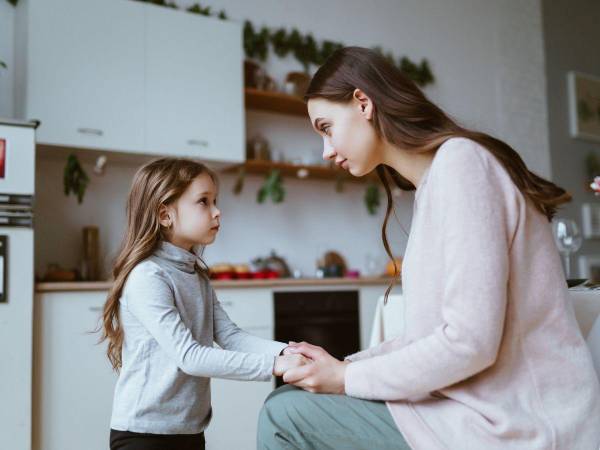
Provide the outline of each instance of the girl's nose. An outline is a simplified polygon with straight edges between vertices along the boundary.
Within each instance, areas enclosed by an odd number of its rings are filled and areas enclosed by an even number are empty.
[[[216,217],[220,217],[221,213],[219,209],[215,207],[214,209],[213,216],[213,217],[218,218]]]
[[[322,155],[324,160],[328,160],[333,159],[336,155],[336,153],[328,138],[324,137],[323,140],[323,146],[324,144],[323,151],[323,155]]]

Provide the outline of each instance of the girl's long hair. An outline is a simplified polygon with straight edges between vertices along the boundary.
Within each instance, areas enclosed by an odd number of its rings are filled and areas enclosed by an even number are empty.
[[[517,187],[536,209],[551,221],[559,205],[570,201],[571,197],[565,190],[529,171],[519,154],[507,144],[487,134],[467,129],[459,125],[428,99],[418,87],[398,69],[372,50],[358,47],[346,47],[334,52],[318,70],[312,79],[305,95],[305,102],[316,97],[335,102],[347,103],[351,101],[355,89],[361,89],[372,101],[374,108],[372,123],[380,138],[400,148],[417,153],[436,151],[446,140],[455,137],[468,138],[480,144],[493,154],[506,170]],[[387,198],[387,208],[382,227],[382,240],[388,256],[393,260],[386,233],[387,224],[394,206],[390,186],[390,181],[401,189],[409,191],[417,188],[392,167],[381,165],[375,170],[384,187]],[[384,295],[386,300],[399,275],[396,269],[397,274]]]
[[[104,304],[101,327],[98,331],[102,332],[100,342],[108,340],[107,356],[114,370],[118,371],[122,364],[123,331],[121,326],[119,310],[121,294],[128,275],[137,264],[152,255],[161,240],[165,238],[165,230],[159,222],[159,210],[162,205],[168,205],[177,200],[197,176],[207,173],[217,185],[217,176],[203,164],[193,160],[178,158],[161,158],[152,161],[141,167],[135,175],[127,201],[126,211],[127,217],[126,231],[117,257],[112,270],[114,281]]]

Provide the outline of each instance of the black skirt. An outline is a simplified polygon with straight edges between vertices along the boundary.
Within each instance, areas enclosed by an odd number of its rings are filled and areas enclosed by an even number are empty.
[[[181,434],[165,435],[114,430],[110,430],[110,450],[205,450],[205,442],[204,433],[194,434]]]

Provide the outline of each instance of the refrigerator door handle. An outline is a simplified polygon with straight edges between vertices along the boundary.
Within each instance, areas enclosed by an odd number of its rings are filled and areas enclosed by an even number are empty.
[[[7,278],[7,257],[8,253],[7,251],[8,239],[8,235],[1,235],[0,238],[0,303],[4,303],[8,302],[6,282]]]

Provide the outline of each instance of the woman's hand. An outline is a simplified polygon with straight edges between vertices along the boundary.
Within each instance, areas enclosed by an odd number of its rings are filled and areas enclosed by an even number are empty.
[[[278,376],[283,376],[289,369],[296,368],[309,363],[310,361],[305,357],[301,354],[293,354],[289,353],[275,357],[275,362],[273,370],[273,375]]]
[[[345,373],[346,367],[349,362],[344,361],[340,361],[333,357],[327,352],[323,348],[303,342],[298,344],[290,343],[289,352],[301,354],[311,359],[312,363],[291,369],[284,374],[283,378],[284,382],[294,385],[313,393],[320,393],[345,394]]]

